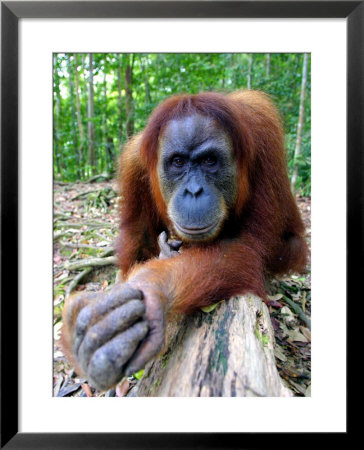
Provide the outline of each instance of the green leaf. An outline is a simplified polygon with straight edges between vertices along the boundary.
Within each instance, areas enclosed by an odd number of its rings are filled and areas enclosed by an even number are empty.
[[[199,308],[203,311],[203,312],[208,313],[214,310],[220,302],[217,302],[217,303],[207,306]]]
[[[133,377],[137,379],[138,380],[140,380],[142,377],[144,373],[144,369],[141,370],[133,374]]]

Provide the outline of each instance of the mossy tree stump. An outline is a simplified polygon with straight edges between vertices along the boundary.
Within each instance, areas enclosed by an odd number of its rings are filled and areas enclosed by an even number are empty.
[[[178,317],[169,322],[165,350],[159,357],[148,364],[139,383],[128,395],[134,396],[182,397],[216,396],[292,396],[291,391],[284,386],[276,367],[274,353],[274,334],[268,310],[265,304],[255,295],[246,295],[220,302],[214,310],[208,313],[200,311],[187,317]]]

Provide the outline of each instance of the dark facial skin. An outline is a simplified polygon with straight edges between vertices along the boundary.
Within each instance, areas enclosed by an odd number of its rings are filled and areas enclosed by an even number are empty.
[[[235,204],[237,188],[237,170],[230,140],[227,134],[209,118],[197,114],[173,121],[166,126],[160,143],[158,171],[162,193],[167,205],[168,214],[172,221],[176,233],[183,241],[207,241],[212,239],[218,234],[231,206]]]

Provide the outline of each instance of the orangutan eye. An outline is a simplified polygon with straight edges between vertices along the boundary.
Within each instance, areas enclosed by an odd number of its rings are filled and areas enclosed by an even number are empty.
[[[175,167],[181,168],[185,163],[185,162],[184,158],[180,157],[181,156],[177,156],[173,158],[172,163]]]
[[[208,157],[204,158],[203,162],[205,165],[212,166],[215,164],[216,164],[216,158],[213,156],[206,156]]]

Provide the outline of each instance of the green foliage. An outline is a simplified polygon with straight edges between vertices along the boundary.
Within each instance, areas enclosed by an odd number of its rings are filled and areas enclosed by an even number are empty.
[[[292,174],[294,166],[298,167],[297,187],[301,194],[310,195],[311,97],[310,62],[309,58],[300,155],[294,162],[302,78],[303,54],[286,53],[278,54],[202,54],[198,53],[174,54],[93,54],[93,69],[94,114],[90,118],[88,113],[90,94],[90,60],[88,54],[60,54],[54,54],[54,173],[57,180],[67,181],[86,180],[95,172],[113,174],[116,160],[120,150],[127,140],[130,130],[135,133],[143,129],[152,110],[163,100],[172,94],[208,91],[228,92],[248,88],[262,90],[270,94],[280,110],[284,127],[289,174]],[[96,166],[94,171],[88,154],[90,139],[94,142]],[[90,127],[94,129],[93,140],[88,133]],[[126,77],[129,69],[131,77]]]

